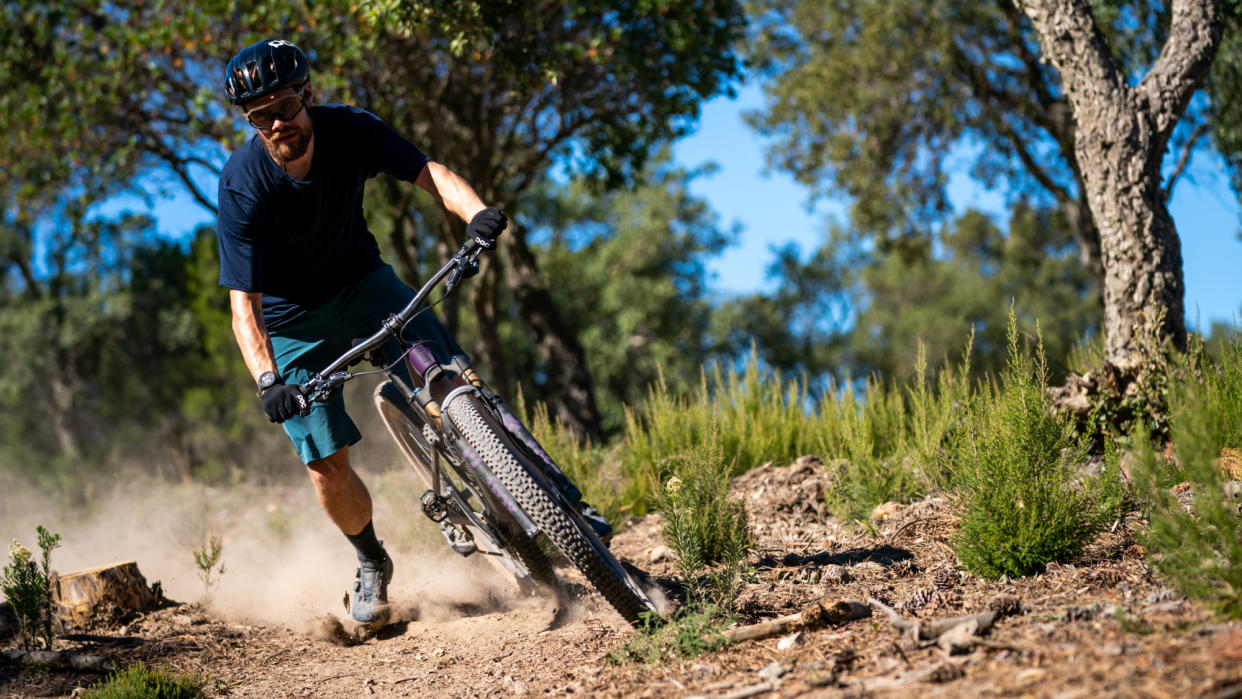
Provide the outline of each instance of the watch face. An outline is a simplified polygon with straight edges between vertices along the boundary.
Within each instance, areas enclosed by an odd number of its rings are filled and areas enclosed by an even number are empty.
[[[269,388],[275,384],[277,380],[277,376],[274,372],[268,371],[261,374],[258,381],[258,387],[262,390]]]

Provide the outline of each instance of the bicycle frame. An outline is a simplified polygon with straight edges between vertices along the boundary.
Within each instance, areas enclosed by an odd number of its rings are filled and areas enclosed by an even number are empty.
[[[309,401],[324,400],[338,387],[356,375],[342,370],[392,338],[400,340],[403,326],[423,309],[431,293],[441,282],[445,282],[445,295],[451,294],[461,279],[477,266],[477,258],[484,249],[472,239],[462,245],[458,252],[427,280],[403,310],[385,319],[377,332],[355,345],[300,387]],[[464,394],[475,394],[488,406],[494,405],[479,390],[478,386],[464,379],[473,372],[463,358],[456,357],[448,364],[440,364],[424,341],[415,341],[407,346],[403,341],[403,360],[415,385],[407,387],[406,399],[418,405],[427,421],[433,421],[447,437],[451,433],[441,422],[441,408]],[[508,512],[522,531],[533,538],[540,530],[480,457],[462,440],[454,439],[457,450],[467,461],[483,486],[498,505]],[[443,475],[440,449],[433,447],[433,490],[438,496]],[[504,430],[517,421],[506,411],[498,423]],[[401,377],[392,371],[385,371],[397,385],[405,385]],[[533,441],[523,428],[519,441]],[[545,454],[541,454],[545,463],[555,466]]]

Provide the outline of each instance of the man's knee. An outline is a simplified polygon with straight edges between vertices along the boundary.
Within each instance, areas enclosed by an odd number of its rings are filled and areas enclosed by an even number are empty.
[[[316,485],[330,489],[339,487],[354,476],[349,461],[347,448],[344,448],[324,458],[312,461],[306,465],[309,475]]]

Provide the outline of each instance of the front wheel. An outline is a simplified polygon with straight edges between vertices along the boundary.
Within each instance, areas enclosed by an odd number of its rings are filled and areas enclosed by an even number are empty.
[[[492,513],[500,508],[483,504],[488,495],[463,478],[450,479],[448,469],[442,469],[440,495],[445,495],[451,486],[462,496],[451,503],[470,521],[462,523],[470,533],[481,553],[521,590],[528,593],[556,587],[556,578],[551,563],[535,541],[512,522]],[[425,436],[423,419],[410,406],[396,385],[388,380],[375,390],[374,401],[383,421],[412,468],[426,487],[431,490],[435,484],[433,466],[437,452]]]
[[[657,612],[649,598],[588,525],[554,490],[537,469],[530,465],[486,411],[477,405],[473,396],[462,396],[448,404],[445,413],[461,435],[492,471],[526,513],[564,556],[583,573],[592,586],[631,624],[639,625],[644,614]]]

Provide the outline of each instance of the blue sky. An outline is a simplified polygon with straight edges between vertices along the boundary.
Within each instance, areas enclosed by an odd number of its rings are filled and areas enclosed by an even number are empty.
[[[724,295],[769,290],[776,284],[765,277],[768,265],[774,260],[774,249],[793,241],[807,253],[818,244],[832,216],[843,220],[846,208],[838,202],[821,202],[809,208],[807,190],[782,171],[767,171],[761,138],[742,122],[742,112],[763,106],[760,89],[750,85],[734,99],[719,97],[705,104],[697,131],[675,144],[674,159],[691,168],[711,161],[719,166],[716,172],[693,181],[691,191],[709,201],[726,229],[738,223],[742,231],[735,244],[708,266],[714,275],[713,289]],[[1188,320],[1206,329],[1212,321],[1232,322],[1242,306],[1242,277],[1237,268],[1242,256],[1242,244],[1237,237],[1242,217],[1219,158],[1213,154],[1199,154],[1175,189],[1171,210],[1182,238]],[[184,237],[209,216],[185,194],[157,198],[153,209],[161,233],[176,238]],[[999,215],[1003,214],[1003,198],[961,175],[951,181],[950,191],[959,210],[971,206]],[[214,180],[203,187],[214,195]],[[114,201],[106,210],[126,205]]]

